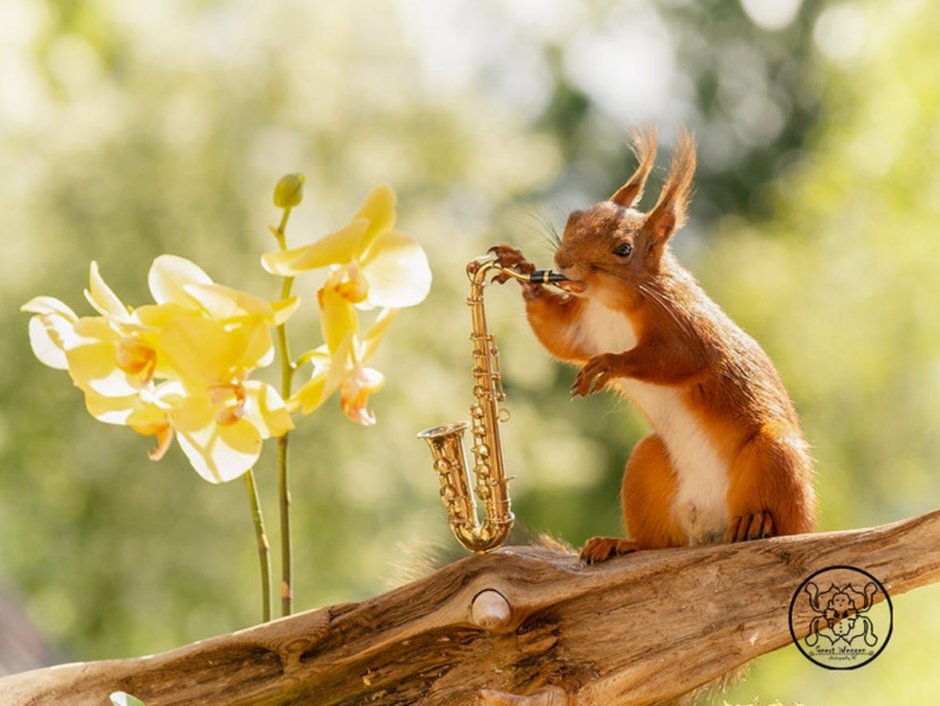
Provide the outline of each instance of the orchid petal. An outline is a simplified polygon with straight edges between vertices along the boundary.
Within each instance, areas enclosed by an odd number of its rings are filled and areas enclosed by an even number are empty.
[[[170,406],[169,415],[180,445],[196,472],[208,482],[219,483],[237,478],[253,466],[260,454],[261,446],[261,433],[246,419],[237,419],[231,424],[221,425],[216,422],[216,408],[206,393],[189,393],[176,381],[159,386],[155,393],[162,403]]]
[[[308,363],[312,364],[316,370],[322,369],[329,365],[330,355],[328,348],[324,345],[313,349],[306,351],[298,356],[296,362],[298,368]]]
[[[324,340],[330,351],[336,351],[345,339],[358,332],[358,316],[353,305],[334,290],[323,288],[318,291],[318,300],[321,310],[321,329]]]
[[[71,324],[58,315],[38,315],[31,318],[28,325],[28,331],[31,348],[36,356],[43,364],[56,369],[64,370],[68,368],[67,357],[65,351],[71,328]]]
[[[98,263],[93,261],[90,266],[90,281],[89,288],[84,291],[85,297],[95,310],[103,316],[114,319],[119,322],[125,323],[130,321],[130,314],[128,309],[104,281],[99,272]]]
[[[148,452],[148,457],[155,461],[163,457],[171,444],[173,437],[173,430],[166,411],[151,403],[144,402],[139,395],[120,398],[104,397],[91,392],[86,392],[85,399],[86,407],[91,415],[102,422],[129,426],[136,432],[144,436],[157,436],[157,447]]]
[[[20,311],[31,313],[46,315],[57,315],[72,323],[76,322],[78,319],[77,315],[65,304],[59,300],[48,296],[39,296],[32,299],[28,302],[20,307]]]
[[[351,421],[362,426],[372,426],[376,424],[377,419],[374,413],[369,410],[365,404],[359,405],[342,405],[343,414]]]
[[[192,307],[184,307],[174,303],[144,305],[134,309],[133,318],[139,329],[157,332],[166,326],[171,319],[180,316],[192,316],[196,313]]]
[[[144,401],[138,393],[120,397],[105,396],[90,390],[85,392],[85,404],[88,411],[95,419],[110,424],[131,426],[139,433],[146,435],[153,435],[156,431],[141,431],[155,429],[169,424],[169,418],[166,411],[153,403]]]
[[[173,319],[161,333],[158,340],[158,352],[165,357],[168,364],[185,382],[207,385],[228,381],[245,368],[244,359],[250,340],[242,328],[227,330],[220,322],[193,316],[184,316]]]
[[[190,284],[182,285],[182,289],[192,300],[196,301],[209,317],[218,321],[226,321],[249,317],[261,318],[273,325],[274,321],[274,310],[268,302],[258,297],[221,284]]]
[[[261,438],[280,437],[295,427],[283,399],[273,386],[259,381],[247,381],[244,385],[246,394],[245,409],[245,419],[252,423],[259,431]]]
[[[251,424],[244,420],[240,420],[229,426],[222,426],[211,424],[202,429],[191,432],[184,432],[177,429],[177,437],[181,448],[198,474],[210,483],[217,484],[238,478],[253,467],[260,455],[262,441],[258,430]]]
[[[369,224],[362,240],[361,253],[367,253],[372,245],[379,236],[394,226],[396,219],[396,194],[390,186],[382,184],[376,187],[366,198],[354,216],[354,220],[361,219],[367,220]]]
[[[111,327],[107,319],[100,316],[94,317],[82,317],[75,322],[72,329],[74,334],[73,345],[83,345],[107,340],[115,342],[119,340],[120,334]]]
[[[66,351],[69,373],[75,385],[87,393],[91,392],[105,397],[120,398],[138,394],[138,387],[132,382],[134,378],[123,371],[117,366],[118,340],[101,340],[82,344]]]
[[[377,370],[370,368],[357,368],[353,373],[345,379],[341,388],[341,406],[344,413],[350,420],[364,426],[374,425],[376,421],[375,415],[367,408],[369,396],[381,389],[384,384],[384,376]]]
[[[245,348],[237,367],[245,371],[253,369],[266,367],[274,361],[275,353],[273,341],[270,328],[262,322],[258,322],[254,325],[243,326],[241,330],[245,332]]]
[[[327,398],[340,388],[345,380],[354,369],[353,357],[355,352],[356,338],[354,332],[350,332],[333,354],[326,372],[324,395]]]
[[[365,335],[359,357],[359,362],[364,363],[370,359],[377,349],[382,340],[387,333],[392,323],[397,316],[399,309],[383,309],[376,318]]]
[[[195,432],[214,424],[215,410],[209,399],[208,393],[205,388],[195,393],[188,391],[179,381],[171,381],[158,387],[154,394],[162,406],[167,408],[173,425],[177,430],[185,432]]]
[[[127,425],[133,427],[139,433],[143,433],[141,429],[150,429],[170,425],[170,418],[167,410],[162,408],[152,401],[148,402],[138,395],[132,407],[131,413],[126,422]]]
[[[155,435],[157,438],[157,447],[148,452],[148,458],[152,461],[158,461],[162,459],[171,446],[174,435],[174,430],[171,425],[167,424],[150,430],[140,427],[132,427],[136,431],[144,435]]]
[[[296,295],[288,298],[279,300],[275,302],[271,302],[271,306],[274,311],[274,317],[273,322],[275,326],[283,325],[293,314],[299,308],[300,300]]]
[[[306,354],[315,367],[310,380],[301,387],[289,400],[289,406],[293,409],[300,407],[303,414],[309,414],[320,406],[339,388],[352,369],[352,357],[355,341],[354,331],[350,331],[334,351],[330,353],[324,345]]]
[[[148,284],[154,300],[159,304],[174,303],[189,309],[197,308],[198,304],[184,289],[184,285],[208,285],[213,283],[212,279],[199,267],[187,259],[171,255],[163,255],[155,258],[148,275]]]
[[[376,306],[400,308],[418,304],[425,298],[430,290],[432,277],[427,255],[415,239],[393,230],[381,235],[374,244],[367,258],[362,262],[362,271],[369,284],[365,306],[372,307]]]
[[[299,407],[302,414],[306,415],[311,413],[317,409],[328,399],[329,395],[325,394],[327,374],[326,369],[316,374],[292,395],[288,403],[290,407],[295,408]]]
[[[139,396],[135,394],[119,397],[104,396],[89,390],[85,392],[85,403],[88,413],[96,419],[105,423],[117,425],[126,425],[136,405],[140,403]]]
[[[52,297],[41,296],[33,299],[21,306],[20,311],[37,314],[30,319],[28,327],[31,348],[38,359],[47,366],[57,369],[67,369],[68,365],[64,350],[75,343],[74,325],[79,319],[70,308],[62,302]]]
[[[362,252],[362,238],[368,229],[369,223],[366,219],[358,219],[309,245],[294,249],[264,254],[261,261],[264,269],[269,273],[284,276],[292,276],[304,271],[329,265],[346,263],[360,256]]]

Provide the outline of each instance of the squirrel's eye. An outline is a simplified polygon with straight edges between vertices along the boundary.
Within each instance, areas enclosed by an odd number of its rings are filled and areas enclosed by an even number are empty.
[[[633,248],[632,244],[628,242],[622,242],[613,250],[613,254],[621,257],[625,257],[629,256],[632,252]]]

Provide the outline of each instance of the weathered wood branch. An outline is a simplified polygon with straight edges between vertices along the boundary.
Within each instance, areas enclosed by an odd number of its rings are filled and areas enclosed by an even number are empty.
[[[753,658],[789,643],[788,608],[794,590],[812,573],[828,565],[849,564],[877,576],[892,596],[940,579],[940,510],[910,520],[868,529],[778,538],[741,544],[637,553],[593,568],[580,567],[576,557],[539,548],[512,547],[458,561],[421,580],[363,602],[331,606],[148,657],[66,665],[0,678],[3,704],[102,704],[111,691],[124,690],[142,698],[148,705],[205,703],[256,704],[509,704],[578,705],[649,704],[668,699],[714,679]]]

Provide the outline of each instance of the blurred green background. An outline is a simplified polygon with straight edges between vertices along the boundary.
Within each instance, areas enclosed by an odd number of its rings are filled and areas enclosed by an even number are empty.
[[[243,484],[212,487],[195,476],[177,447],[158,465],[145,459],[151,440],[93,421],[64,373],[43,367],[30,353],[21,304],[39,293],[59,297],[81,312],[90,259],[128,303],[145,303],[149,262],[168,251],[195,260],[218,281],[274,298],[280,285],[258,267],[258,254],[275,247],[266,227],[279,217],[269,199],[275,179],[289,171],[307,173],[306,199],[293,216],[287,239],[297,245],[343,224],[373,184],[388,181],[400,193],[399,226],[425,244],[436,280],[427,303],[401,315],[375,362],[389,382],[372,401],[380,423],[370,430],[348,424],[334,402],[299,424],[291,448],[298,609],[364,598],[393,586],[430,546],[452,546],[427,450],[413,435],[424,427],[465,417],[470,394],[464,264],[494,242],[509,239],[542,265],[551,263],[550,228],[563,229],[567,211],[606,198],[631,172],[627,129],[649,122],[659,124],[663,153],[646,204],[655,197],[676,127],[686,122],[698,135],[700,160],[692,218],[674,246],[719,304],[764,344],[791,390],[817,459],[822,530],[845,529],[905,518],[940,506],[940,327],[936,311],[940,254],[940,4],[926,0],[827,3],[796,0],[663,0],[659,2],[540,0],[388,0],[333,2],[6,0],[0,5],[0,396],[0,577],[64,659],[80,660],[147,654],[252,624],[258,617],[257,561]],[[578,544],[592,534],[619,532],[618,490],[622,465],[645,425],[628,404],[609,395],[571,402],[566,391],[575,372],[550,361],[528,330],[515,288],[488,293],[488,315],[500,346],[512,420],[502,428],[517,517],[530,528]],[[879,704],[933,696],[940,690],[940,586],[896,597],[894,635],[883,655],[862,670],[835,674],[815,667],[790,647],[756,661],[749,679],[726,697],[731,701]],[[310,277],[298,282],[308,304],[292,321],[295,350],[320,343]],[[270,535],[278,546],[272,443],[257,468]]]

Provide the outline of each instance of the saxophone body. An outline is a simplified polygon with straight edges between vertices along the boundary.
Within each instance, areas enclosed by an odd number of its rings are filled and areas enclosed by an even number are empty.
[[[505,398],[499,364],[499,353],[493,336],[488,330],[484,306],[484,291],[493,276],[503,275],[528,282],[544,284],[562,282],[566,279],[561,274],[544,270],[523,274],[500,265],[492,254],[471,261],[466,268],[471,287],[467,302],[471,315],[471,326],[473,393],[475,400],[470,407],[470,422],[460,422],[433,427],[417,434],[429,444],[440,485],[441,499],[447,511],[450,527],[457,540],[470,552],[483,552],[498,547],[506,538],[514,522],[498,427],[502,417],[500,405]],[[472,439],[471,443],[473,486],[472,490],[463,448],[463,435],[469,427]],[[477,501],[482,505],[482,520]]]

